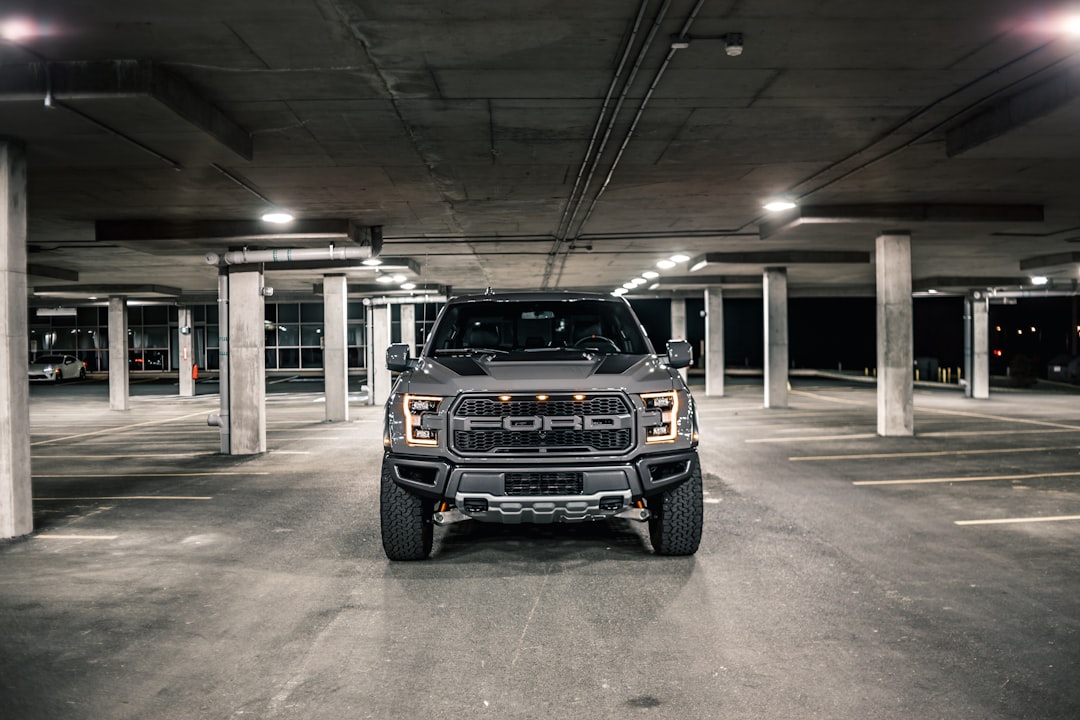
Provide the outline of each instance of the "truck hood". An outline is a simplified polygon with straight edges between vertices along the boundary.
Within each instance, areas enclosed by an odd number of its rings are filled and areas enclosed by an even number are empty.
[[[606,355],[573,353],[571,357],[552,357],[534,360],[509,359],[496,355],[451,356],[422,359],[420,366],[401,377],[398,391],[446,396],[463,392],[509,392],[522,391],[573,392],[630,389],[636,392],[660,391],[674,387],[674,372],[655,355]]]

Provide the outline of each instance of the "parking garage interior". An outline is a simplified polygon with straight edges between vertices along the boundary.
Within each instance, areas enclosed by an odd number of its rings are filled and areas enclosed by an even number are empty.
[[[1080,710],[1077,544],[1080,527],[1080,273],[1077,142],[1080,16],[1069,2],[749,3],[721,0],[389,4],[354,0],[100,3],[40,2],[0,9],[0,671],[2,718],[410,717],[897,718],[1074,718]],[[631,521],[527,527],[466,523],[438,529],[429,561],[389,564],[379,549],[378,505],[387,345],[402,341],[419,353],[447,297],[491,291],[611,292],[632,304],[658,352],[671,337],[690,340],[696,359],[686,375],[699,412],[706,529],[697,555],[655,556],[646,531]],[[27,381],[30,363],[55,353],[75,357],[86,377]]]

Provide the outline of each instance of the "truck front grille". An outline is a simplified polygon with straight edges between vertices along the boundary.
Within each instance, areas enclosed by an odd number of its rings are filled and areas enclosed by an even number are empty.
[[[535,472],[506,473],[504,483],[505,493],[509,496],[543,496],[580,495],[583,491],[583,474],[576,472],[553,472],[549,473]]]
[[[462,454],[471,455],[493,453],[519,455],[533,455],[539,453],[576,454],[580,455],[620,453],[630,448],[633,441],[633,413],[629,402],[619,394],[589,395],[580,401],[569,395],[554,395],[543,401],[530,398],[502,400],[496,395],[468,395],[451,410],[453,449]]]

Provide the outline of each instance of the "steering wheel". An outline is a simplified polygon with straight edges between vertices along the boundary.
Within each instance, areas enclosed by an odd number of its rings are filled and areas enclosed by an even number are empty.
[[[588,348],[600,350],[608,350],[616,353],[621,351],[620,347],[612,340],[604,336],[596,335],[590,335],[579,339],[573,343],[573,347],[578,348]]]

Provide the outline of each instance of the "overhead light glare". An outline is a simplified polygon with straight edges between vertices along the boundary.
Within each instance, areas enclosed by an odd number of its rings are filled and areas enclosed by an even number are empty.
[[[626,282],[628,283],[624,283],[622,287],[626,290],[632,290],[636,288],[637,286],[636,284],[631,282]]]
[[[648,290],[655,290],[659,288],[661,283],[657,282],[649,286]]]
[[[293,214],[287,211],[275,210],[263,214],[261,217],[262,221],[277,224],[283,224],[291,222],[294,220]]]
[[[628,282],[632,283],[636,287],[644,284],[648,281],[641,277],[635,277]]]
[[[382,259],[372,257],[363,260],[361,264],[367,266],[373,267],[378,266],[382,264]]]
[[[1031,276],[1031,281],[1034,285],[1039,286],[1043,286],[1049,283],[1049,278],[1041,275]]]
[[[676,267],[676,263],[671,260],[665,259],[657,262],[655,265],[661,269],[670,269]]]
[[[380,275],[375,278],[376,282],[383,284],[390,284],[395,282],[394,277],[389,275]]]
[[[1062,22],[1062,27],[1065,33],[1075,35],[1080,35],[1080,15],[1075,16],[1070,16],[1065,18]]]
[[[784,200],[778,199],[776,200],[772,200],[764,204],[763,208],[771,212],[779,212],[789,210],[795,208],[797,204],[789,200]]]
[[[400,285],[401,288],[405,290],[410,290],[415,289],[416,286],[415,283],[409,282],[405,282]]]
[[[646,279],[654,279],[659,277],[659,273],[654,271],[650,270],[642,273],[641,276]]]
[[[689,261],[690,257],[682,253],[678,253],[671,256],[670,260],[676,263],[680,263]]]
[[[626,294],[629,291],[625,288],[620,287],[613,290],[611,294],[618,297]]]
[[[936,289],[930,289],[926,292],[928,292],[928,294],[938,294],[939,291]]]
[[[400,284],[406,282],[407,280],[406,276],[400,274],[396,274],[392,276],[392,282]]]
[[[689,268],[690,272],[696,272],[704,268],[709,264],[707,260],[702,259]]]
[[[37,28],[33,22],[25,19],[18,18],[6,21],[0,24],[0,37],[7,40],[14,41],[22,40],[38,35]]]

